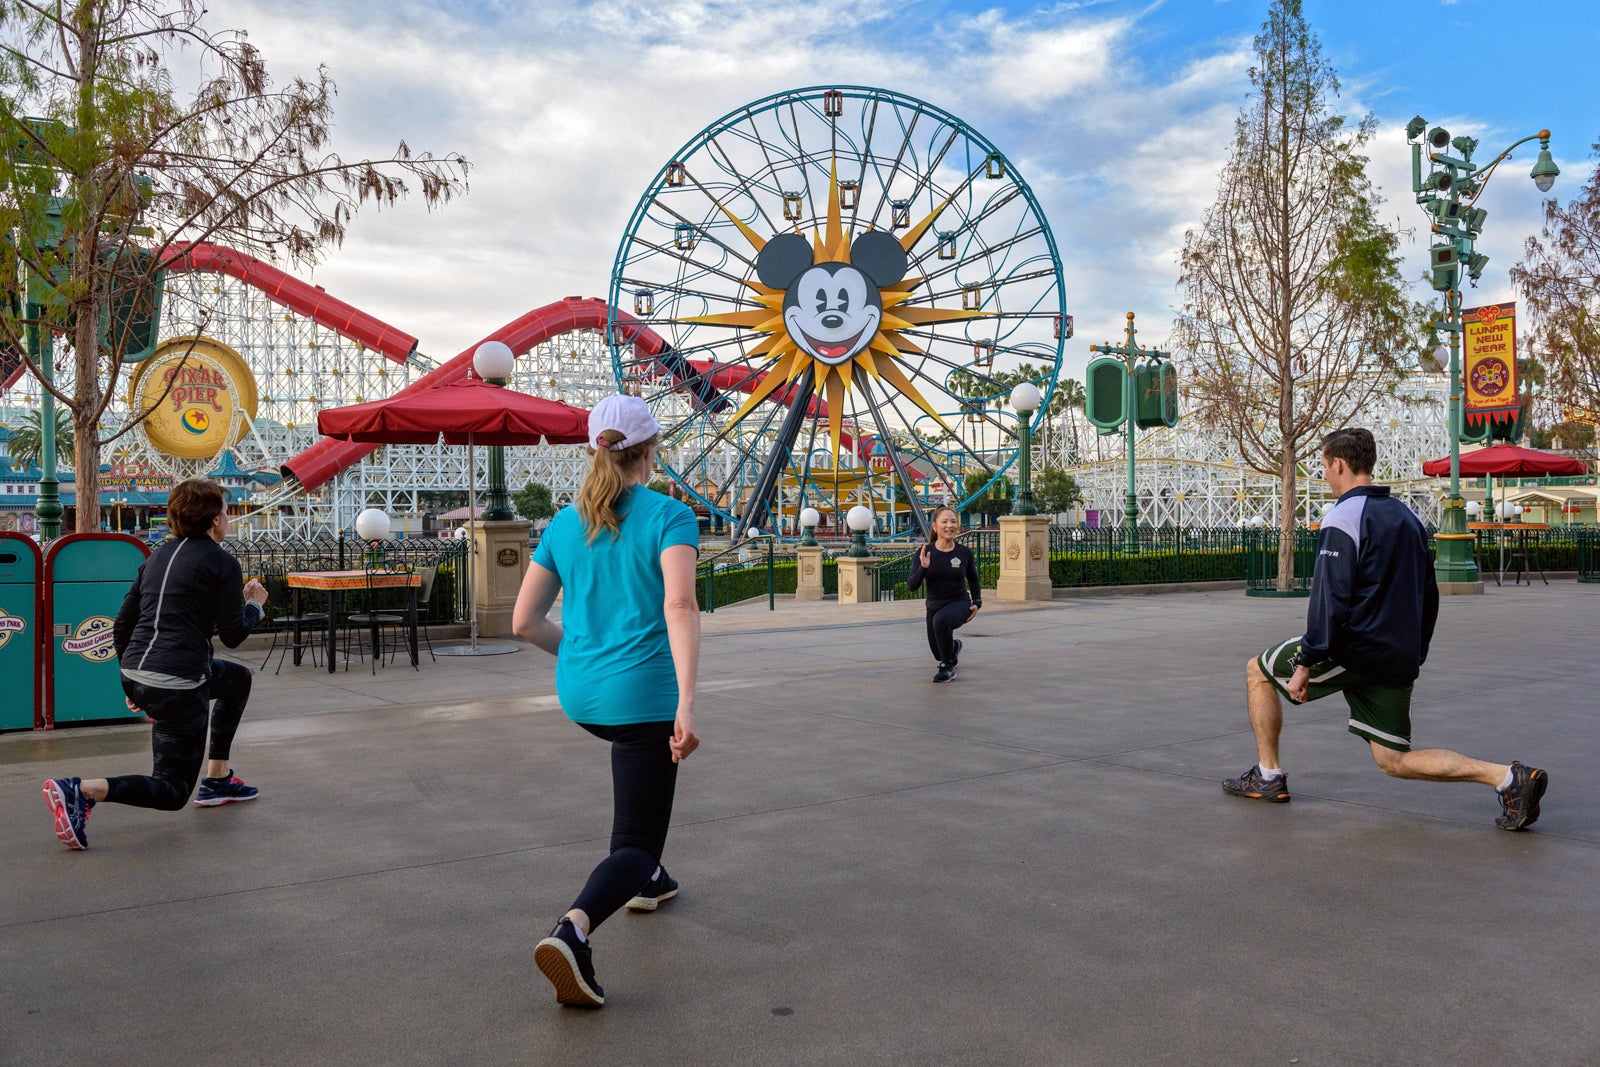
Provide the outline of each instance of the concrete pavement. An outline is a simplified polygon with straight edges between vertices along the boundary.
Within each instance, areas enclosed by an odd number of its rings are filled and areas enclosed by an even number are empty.
[[[72,854],[55,840],[37,785],[45,777],[146,771],[148,728],[120,727],[0,736],[0,1065],[111,1057],[121,1062],[657,1064],[1592,1064],[1600,1060],[1600,729],[1592,690],[1600,587],[1561,582],[1448,599],[1414,708],[1416,742],[1544,766],[1552,776],[1541,822],[1528,834],[1498,832],[1489,789],[1386,779],[1350,733],[1338,698],[1289,710],[1283,751],[1295,802],[1269,806],[1225,797],[1217,782],[1254,761],[1241,684],[1248,655],[1299,630],[1305,601],[1255,600],[1235,591],[992,605],[968,629],[959,679],[935,687],[917,604],[750,606],[707,615],[699,712],[705,745],[683,768],[666,862],[684,891],[653,915],[618,914],[595,934],[596,966],[610,1003],[598,1014],[557,1009],[530,953],[605,849],[611,811],[604,746],[564,719],[553,696],[553,662],[537,650],[330,676],[309,667],[260,676],[233,758],[259,802],[169,814],[102,805],[88,824],[90,851]]]

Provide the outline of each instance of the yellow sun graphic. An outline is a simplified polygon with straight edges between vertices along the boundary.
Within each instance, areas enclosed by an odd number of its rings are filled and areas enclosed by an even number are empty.
[[[918,392],[899,362],[902,355],[925,355],[926,351],[901,332],[919,326],[990,317],[986,311],[906,306],[923,277],[898,277],[875,287],[867,302],[881,308],[881,314],[862,317],[859,298],[851,308],[848,297],[859,296],[857,276],[873,287],[873,279],[852,269],[852,235],[843,228],[836,160],[830,167],[828,210],[824,231],[811,233],[811,255],[804,267],[813,268],[787,288],[764,283],[758,276],[744,280],[760,309],[687,317],[681,322],[741,328],[768,335],[747,352],[761,379],[718,436],[726,435],[761,402],[812,369],[816,388],[825,400],[831,449],[838,465],[845,395],[865,375],[878,384],[899,391],[947,431],[954,432],[930,403]],[[866,323],[865,329],[849,340],[830,347],[795,325],[812,317],[822,323],[830,313],[834,318]],[[900,254],[910,253],[949,201],[945,201],[898,239]],[[760,255],[770,244],[718,202],[717,206]],[[803,302],[793,292],[806,278],[815,281]],[[769,241],[794,241],[782,235]],[[805,398],[795,396],[791,403],[805,403]]]

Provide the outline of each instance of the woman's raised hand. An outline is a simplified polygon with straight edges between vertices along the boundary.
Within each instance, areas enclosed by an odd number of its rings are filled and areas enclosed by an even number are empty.
[[[931,567],[931,559],[928,546],[925,543],[920,550],[918,557],[920,566],[925,570]]]

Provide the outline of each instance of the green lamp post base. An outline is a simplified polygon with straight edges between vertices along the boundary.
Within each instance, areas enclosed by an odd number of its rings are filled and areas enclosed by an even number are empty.
[[[1463,501],[1459,497],[1445,499],[1440,529],[1436,537],[1435,576],[1441,587],[1448,585],[1475,585],[1480,583],[1480,575],[1474,556],[1475,537],[1469,530]]]

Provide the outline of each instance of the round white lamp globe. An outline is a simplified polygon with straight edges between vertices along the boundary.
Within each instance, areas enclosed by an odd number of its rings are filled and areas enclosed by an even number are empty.
[[[1482,514],[1482,505],[1479,501],[1473,500],[1468,500],[1465,505],[1465,510],[1469,518],[1476,519]]]
[[[802,527],[815,527],[819,525],[821,516],[818,510],[811,507],[807,507],[801,511],[800,518],[800,523]]]
[[[473,356],[473,367],[481,379],[502,379],[509,378],[515,366],[515,356],[509,346],[499,341],[487,341],[477,347]]]
[[[1026,415],[1038,409],[1042,401],[1042,394],[1038,387],[1030,382],[1023,382],[1014,387],[1010,394],[1010,402],[1013,408],[1020,413]]]
[[[465,527],[458,527],[453,534],[454,538],[464,540],[469,537],[469,530]]]
[[[362,540],[381,540],[389,535],[391,528],[391,519],[382,509],[368,508],[359,513],[355,521],[355,531]]]
[[[873,512],[867,507],[860,505],[856,505],[849,510],[846,517],[847,526],[854,532],[864,532],[871,529],[874,519]]]
[[[758,527],[750,527],[746,533],[746,538],[754,538],[762,536],[762,530]]]

